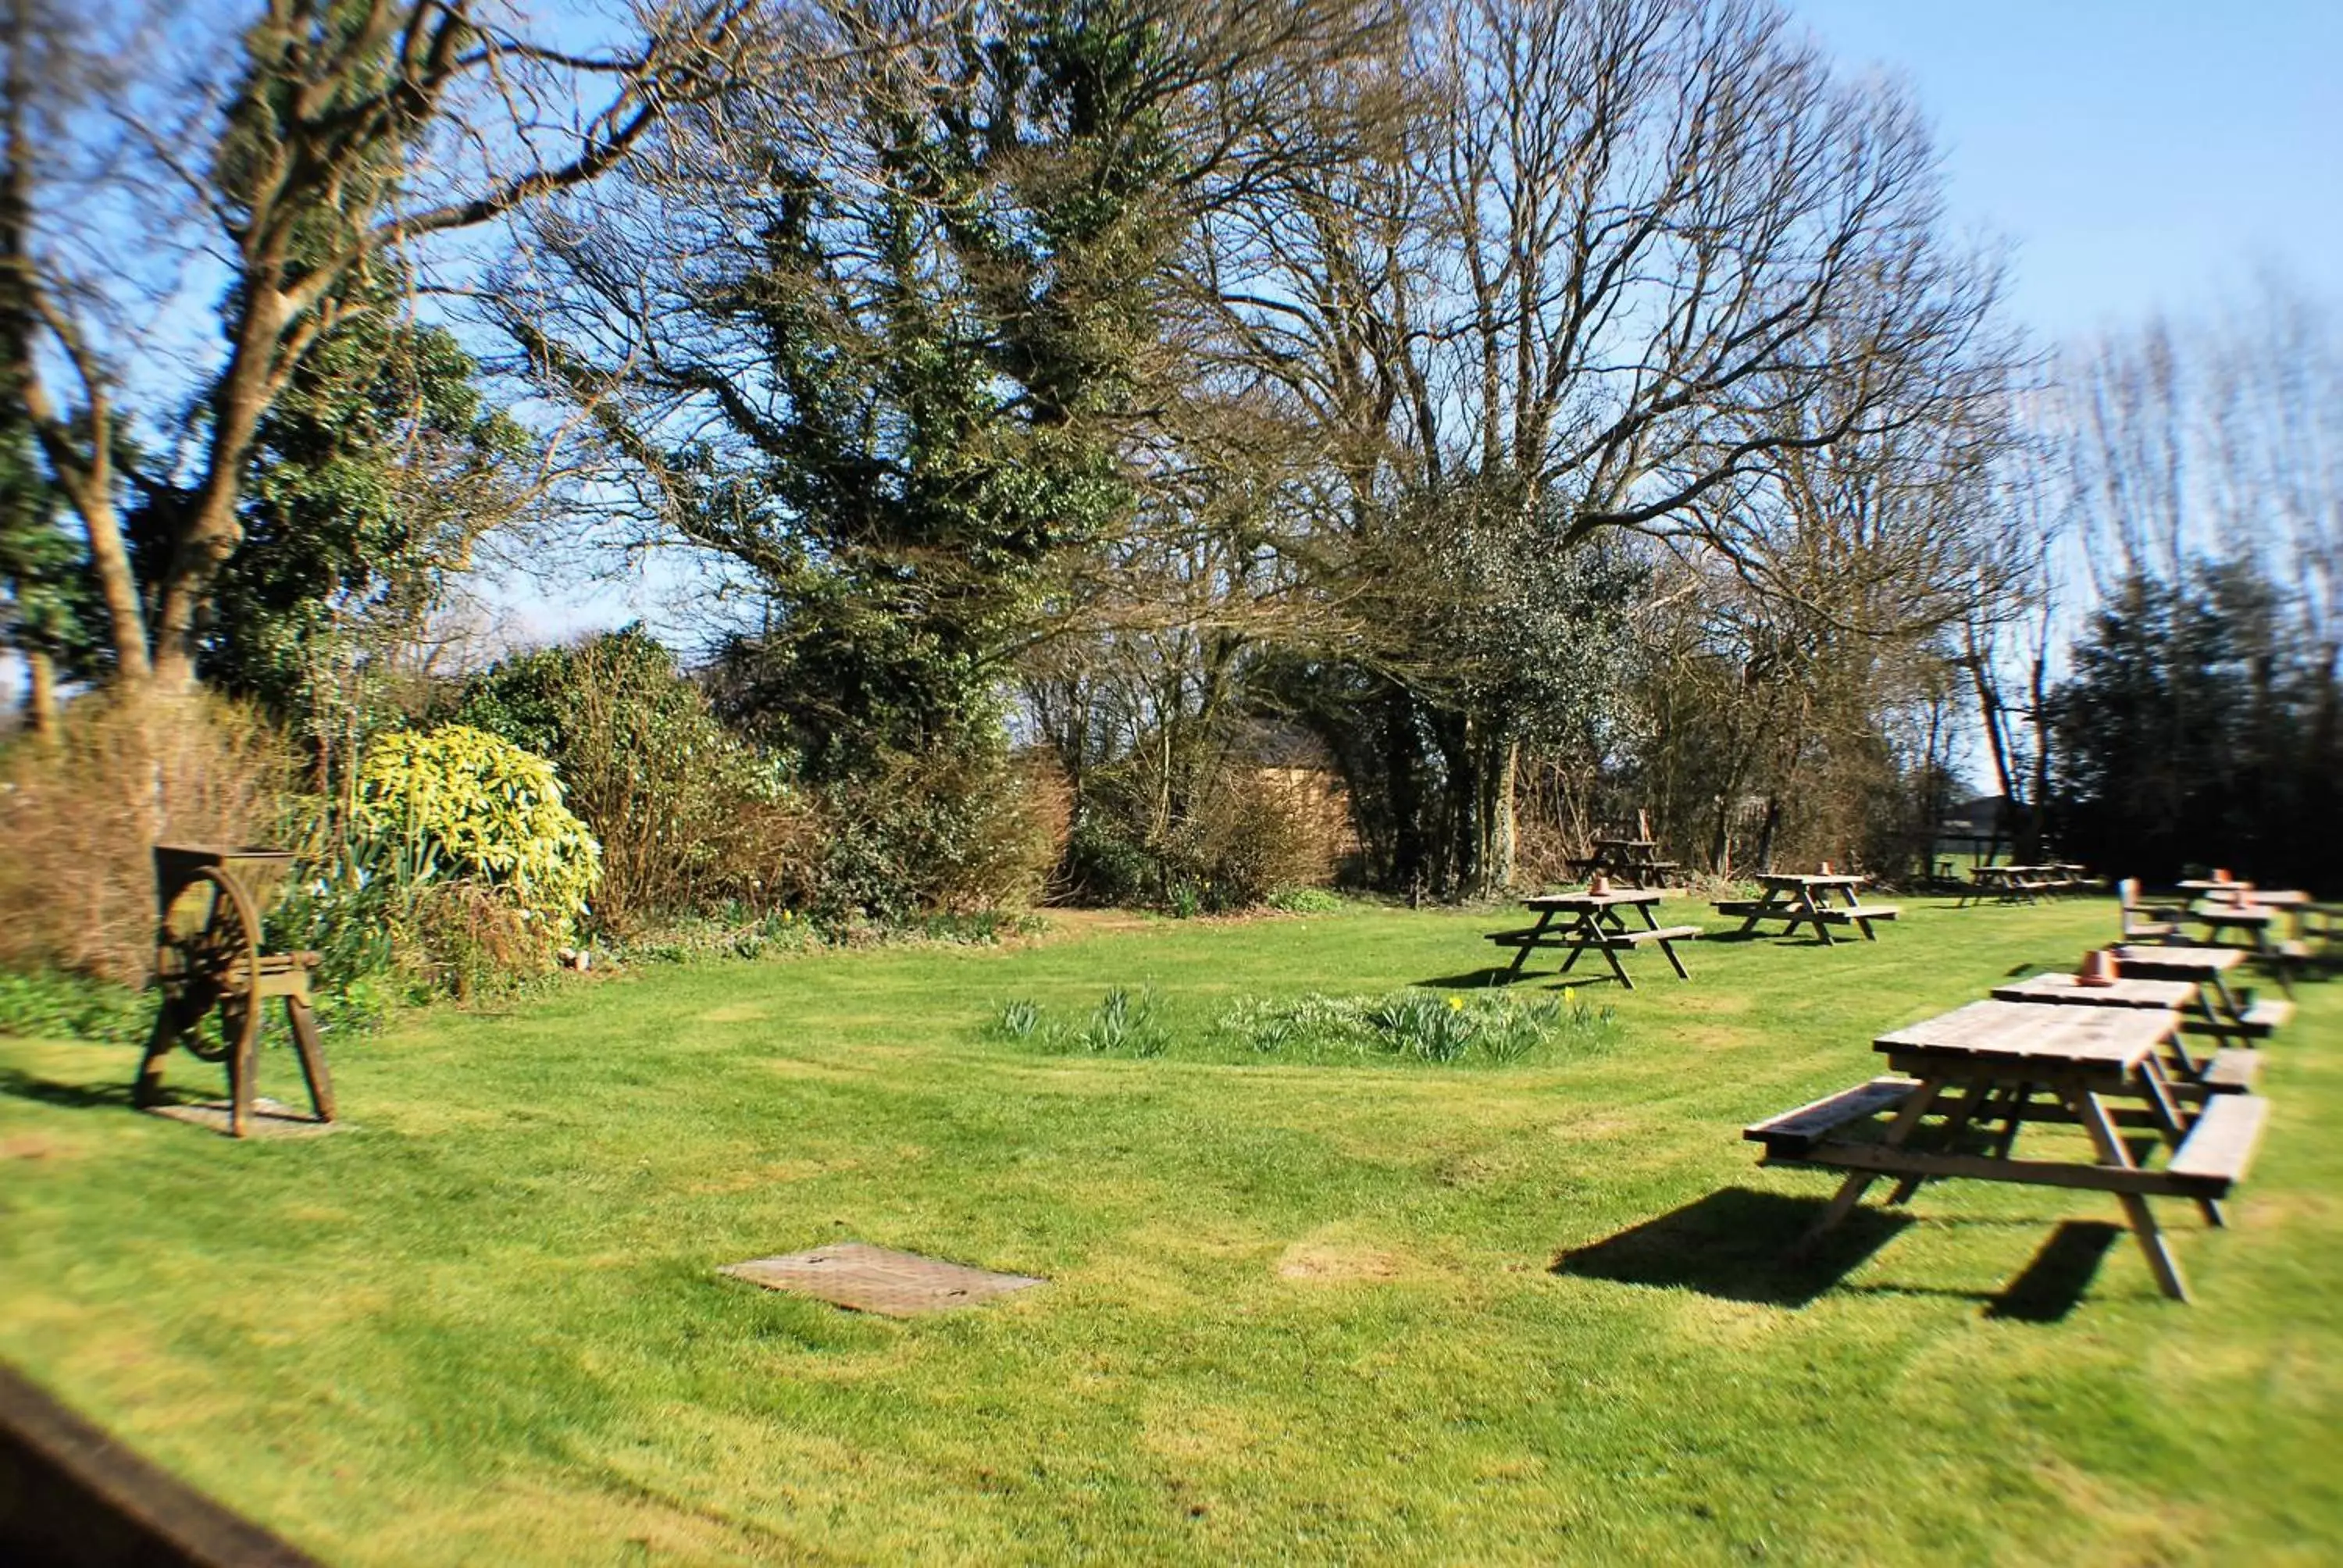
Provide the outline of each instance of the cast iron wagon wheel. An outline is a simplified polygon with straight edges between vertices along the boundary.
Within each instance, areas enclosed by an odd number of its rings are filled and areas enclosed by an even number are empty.
[[[260,1015],[254,999],[258,979],[259,920],[248,898],[233,878],[216,867],[200,868],[170,903],[159,928],[156,970],[164,1001],[183,1045],[201,1060],[216,1063],[249,1049]]]

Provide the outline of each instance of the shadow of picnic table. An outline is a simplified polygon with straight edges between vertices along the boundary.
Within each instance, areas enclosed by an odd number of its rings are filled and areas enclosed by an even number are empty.
[[[1826,1207],[1826,1199],[1728,1187],[1595,1242],[1559,1252],[1550,1268],[1557,1275],[1647,1287],[1684,1289],[1727,1301],[1800,1309],[1843,1285],[1847,1278],[1913,1221],[1907,1213],[1860,1208],[1811,1245],[1800,1245]],[[1892,1285],[1877,1287],[1882,1293],[1946,1294],[1982,1302],[1986,1318],[2046,1323],[2065,1318],[2086,1295],[2102,1260],[2121,1231],[2110,1223],[2069,1221],[2060,1223],[2026,1267],[1999,1291],[1920,1291]]]

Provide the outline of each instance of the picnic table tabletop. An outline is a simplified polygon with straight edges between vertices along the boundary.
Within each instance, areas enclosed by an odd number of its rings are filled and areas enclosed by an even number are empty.
[[[1596,838],[1591,841],[1598,848],[1654,849],[1658,847],[1657,839],[1622,838]]]
[[[2005,1001],[2175,1010],[2187,1008],[2197,1002],[2199,992],[2196,982],[2188,980],[2119,977],[2110,984],[2087,985],[2073,973],[2049,972],[1993,989],[1992,998]]]
[[[1864,885],[1870,879],[1861,875],[1840,873],[1802,873],[1760,872],[1755,874],[1754,879],[1764,885],[1789,887],[1838,886],[1855,887]]]
[[[2157,972],[2206,977],[2220,975],[2248,961],[2248,956],[2243,950],[2180,943],[2164,944],[2125,944],[2114,950],[2120,969],[2137,969],[2150,974]]]
[[[1665,896],[1662,890],[1654,889],[1615,889],[1599,894],[1589,891],[1562,892],[1529,896],[1523,900],[1524,906],[1535,910],[1567,910],[1598,909],[1622,905],[1657,903]]]
[[[2155,1055],[2177,1027],[2177,1018],[2167,1011],[2127,1008],[2054,1007],[1986,999],[1876,1037],[1874,1049],[1898,1061],[1924,1061],[1928,1076],[2026,1078],[2064,1070],[2129,1074]]]
[[[2189,914],[2201,920],[2240,924],[2267,923],[2277,919],[2282,911],[2278,906],[2264,903],[2258,900],[2233,901],[2209,898],[2197,900],[2189,906]]]

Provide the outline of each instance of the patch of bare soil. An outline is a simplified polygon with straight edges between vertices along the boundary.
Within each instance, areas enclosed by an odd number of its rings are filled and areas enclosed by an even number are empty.
[[[1393,1281],[1403,1276],[1402,1261],[1389,1252],[1361,1247],[1301,1241],[1284,1250],[1275,1268],[1282,1278],[1308,1282],[1328,1283]]]

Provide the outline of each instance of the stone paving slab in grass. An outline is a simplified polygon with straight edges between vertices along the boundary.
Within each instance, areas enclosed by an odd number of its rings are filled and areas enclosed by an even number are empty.
[[[262,1097],[255,1099],[247,1115],[247,1136],[261,1138],[312,1136],[350,1130],[347,1121],[321,1122],[309,1114],[272,1098]],[[225,1135],[230,1133],[230,1102],[226,1099],[153,1107],[149,1113],[198,1126]]]
[[[995,1297],[1045,1282],[1039,1278],[991,1271],[858,1241],[849,1241],[788,1255],[746,1261],[721,1268],[721,1272],[769,1288],[805,1295],[859,1311],[901,1317],[975,1305]]]

